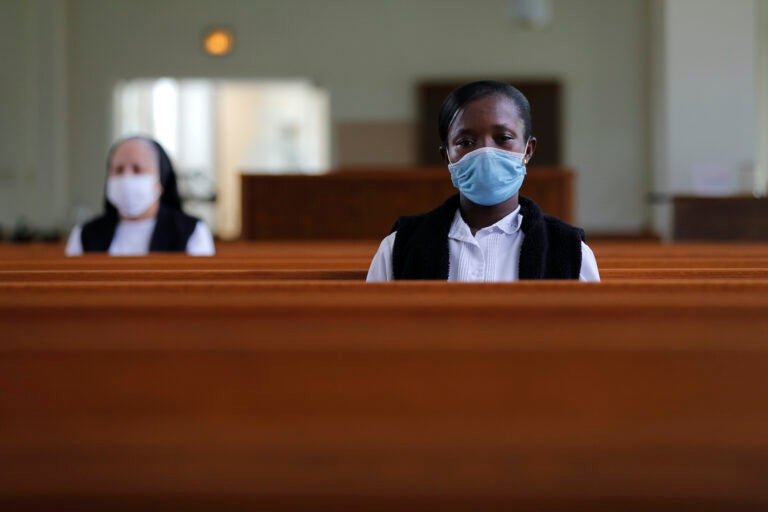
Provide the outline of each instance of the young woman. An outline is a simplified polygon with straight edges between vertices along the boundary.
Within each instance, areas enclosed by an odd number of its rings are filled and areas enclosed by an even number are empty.
[[[421,279],[498,282],[525,279],[579,279],[583,281],[600,281],[594,254],[584,242],[584,232],[542,212],[532,200],[517,195],[536,147],[536,140],[531,133],[530,106],[525,96],[509,84],[492,81],[481,81],[467,84],[453,91],[443,103],[439,117],[440,151],[449,169],[452,181],[459,193],[434,210],[423,214],[398,218],[391,234],[382,241],[368,272],[367,281],[383,281],[401,279]]]
[[[108,170],[104,214],[72,230],[66,249],[67,256],[81,255],[85,252],[105,252],[117,256],[134,256],[145,255],[151,252],[183,252],[197,256],[212,256],[215,252],[212,234],[203,222],[185,214],[182,210],[176,183],[176,176],[168,155],[156,141],[143,137],[132,137],[116,142],[108,153]]]

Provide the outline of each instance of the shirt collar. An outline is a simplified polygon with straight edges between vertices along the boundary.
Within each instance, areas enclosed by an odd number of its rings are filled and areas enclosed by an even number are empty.
[[[506,234],[512,234],[516,232],[520,229],[522,222],[522,214],[520,214],[520,205],[516,209],[492,225],[482,229],[485,230],[499,230]],[[449,238],[455,239],[461,241],[469,242],[474,240],[469,227],[463,219],[458,208],[457,209],[448,234]]]

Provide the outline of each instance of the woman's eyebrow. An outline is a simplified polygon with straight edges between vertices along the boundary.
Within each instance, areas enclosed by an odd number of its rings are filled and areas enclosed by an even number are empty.
[[[459,130],[452,136],[454,137],[471,134],[474,134],[474,130],[470,128],[463,128]]]
[[[495,124],[494,126],[493,124],[493,129],[498,130],[507,130],[515,132],[516,131],[516,127],[504,124]]]

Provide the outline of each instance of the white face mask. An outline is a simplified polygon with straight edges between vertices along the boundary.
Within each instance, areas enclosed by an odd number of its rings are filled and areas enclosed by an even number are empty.
[[[122,216],[130,218],[135,218],[146,212],[156,201],[160,196],[159,187],[155,187],[158,181],[157,175],[131,175],[127,176],[109,177],[107,183],[107,199],[115,206]]]

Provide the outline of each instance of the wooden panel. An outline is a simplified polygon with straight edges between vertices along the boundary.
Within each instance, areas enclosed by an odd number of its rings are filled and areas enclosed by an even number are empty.
[[[758,510],[768,505],[768,438],[766,316],[768,283],[743,284],[636,284],[522,283],[492,286],[439,283],[289,283],[236,286],[125,286],[109,291],[98,286],[0,291],[0,506],[5,510],[177,510],[406,510],[559,510],[563,511]]]
[[[296,175],[242,175],[242,238],[247,240],[268,239],[381,239],[389,233],[394,222],[399,216],[432,210],[456,192],[446,167],[342,171],[320,176]],[[545,212],[571,222],[573,215],[573,173],[570,169],[532,167],[528,172],[521,193],[535,200]]]
[[[338,268],[320,269],[297,268],[291,269],[277,269],[273,268],[259,269],[228,268],[230,265],[221,265],[222,268],[206,270],[196,269],[120,269],[106,270],[90,269],[68,270],[0,270],[0,283],[46,283],[75,281],[96,282],[166,282],[213,281],[217,282],[259,280],[364,280],[367,274],[366,269],[342,269]],[[337,262],[332,262],[332,267],[338,267]],[[299,263],[296,267],[305,267]],[[739,275],[745,275],[743,269]],[[751,277],[761,277],[755,274]]]
[[[675,196],[673,200],[674,226],[673,235],[675,240],[739,240],[768,241],[768,199],[748,196],[720,197]]]
[[[148,282],[165,284],[199,282],[226,282],[249,283],[261,281],[302,281],[335,280],[364,281],[368,270],[364,266],[357,269],[266,269],[252,270],[238,269],[194,270],[186,269],[164,270],[125,270],[18,270],[10,271],[0,270],[0,288],[9,289],[8,282],[24,288],[35,285],[50,286],[72,282],[87,283],[96,282],[104,284]],[[740,280],[768,280],[768,266],[763,268],[733,268],[729,267],[715,268],[670,268],[636,267],[626,268],[605,266],[599,270],[602,281],[612,281],[618,279],[654,279],[699,280],[723,279]]]
[[[416,136],[414,124],[410,121],[374,122],[360,122],[348,121],[346,122],[336,122],[334,126],[334,133],[336,144],[336,160],[340,167],[355,166],[377,166],[416,165]]]
[[[378,247],[379,239],[363,240],[301,240],[217,242],[215,257],[191,257],[183,254],[165,253],[154,253],[144,257],[113,257],[103,254],[90,254],[79,257],[64,257],[64,243],[32,243],[0,244],[0,265],[4,270],[18,269],[115,268],[217,268],[224,263],[236,262],[243,268],[259,268],[248,263],[270,259],[313,260],[319,264],[331,260],[359,258],[363,260],[370,259]],[[765,262],[768,258],[768,243],[704,243],[698,242],[676,243],[609,241],[594,238],[589,245],[600,258],[646,260],[651,260],[674,265],[676,260],[733,260],[747,262],[753,259]]]
[[[312,262],[321,269],[363,261],[376,245],[370,242],[264,242],[225,245],[215,259],[156,254],[145,258],[61,257],[61,245],[0,246],[0,509],[18,511],[79,510],[305,511],[324,510],[386,511],[463,510],[578,511],[747,511],[767,508],[768,433],[767,380],[768,245],[660,244],[595,244],[610,277],[605,283],[525,282],[511,284],[296,282],[309,276],[336,279],[362,272],[303,271]]]
[[[0,281],[21,280],[36,281],[66,275],[73,280],[87,280],[99,275],[100,271],[111,272],[125,280],[137,278],[166,279],[173,275],[180,279],[285,279],[346,278],[367,270],[378,245],[378,240],[359,241],[271,241],[220,243],[215,258],[200,258],[177,254],[154,254],[144,257],[112,257],[96,254],[73,258],[63,257],[64,246],[59,244],[32,244],[0,245]],[[729,272],[741,276],[756,269],[768,269],[768,244],[661,244],[653,243],[633,244],[590,242],[601,271],[609,269],[657,269],[663,272],[690,271],[686,277],[695,277],[700,269],[699,277],[722,275]]]

